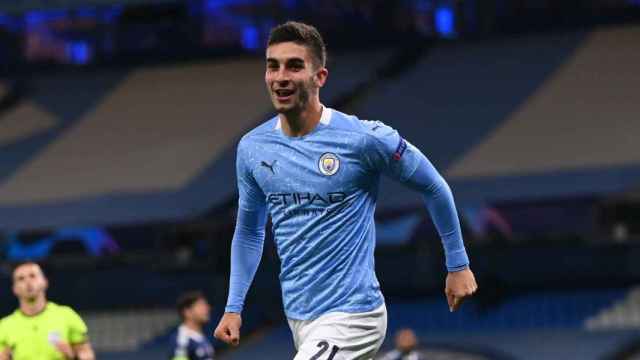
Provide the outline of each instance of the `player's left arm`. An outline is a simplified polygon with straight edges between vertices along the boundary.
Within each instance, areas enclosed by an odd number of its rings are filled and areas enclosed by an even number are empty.
[[[93,349],[90,343],[88,341],[86,342],[77,344],[73,344],[72,347],[75,355],[75,359],[82,360],[95,360],[95,354]]]
[[[421,193],[427,209],[430,214],[442,241],[445,254],[448,273],[445,287],[445,291],[451,312],[456,310],[465,298],[472,295],[477,289],[475,278],[469,267],[469,260],[464,245],[459,220],[452,193],[447,183],[421,151],[403,138],[393,129],[380,122],[365,122],[366,132],[363,155],[365,163],[376,171],[382,172]]]
[[[411,150],[417,152],[418,162],[416,169],[406,182],[408,186],[418,191],[422,194],[424,201],[439,234],[444,248],[448,272],[445,285],[445,291],[450,311],[455,311],[467,297],[471,296],[477,289],[477,284],[474,275],[469,266],[469,260],[464,245],[460,224],[451,189],[443,178],[429,161],[417,148]]]
[[[74,359],[83,360],[95,360],[95,354],[88,337],[88,329],[85,323],[79,315],[74,310],[69,307],[66,307],[67,314],[66,314],[68,326],[68,339],[74,354]]]

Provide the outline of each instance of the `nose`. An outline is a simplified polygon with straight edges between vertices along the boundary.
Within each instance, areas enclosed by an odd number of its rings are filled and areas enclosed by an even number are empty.
[[[275,75],[275,81],[280,82],[286,82],[290,80],[288,74],[288,72],[283,68],[282,68],[278,70]]]

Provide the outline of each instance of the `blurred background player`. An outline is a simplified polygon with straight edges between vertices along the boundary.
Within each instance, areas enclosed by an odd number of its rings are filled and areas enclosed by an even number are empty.
[[[405,328],[398,331],[395,336],[395,349],[385,354],[378,359],[382,360],[426,360],[417,350],[418,340],[413,330],[408,328]]]
[[[327,79],[325,43],[316,28],[299,22],[288,22],[273,29],[268,40],[265,81],[278,115],[245,135],[238,145],[236,162],[239,193],[237,226],[232,243],[230,289],[225,313],[215,332],[217,338],[234,345],[238,344],[244,300],[261,258],[267,214],[272,218],[275,241],[281,261],[280,278],[285,309],[297,352],[295,359],[328,358],[370,359],[375,356],[386,334],[387,318],[386,308],[374,268],[375,227],[374,214],[380,175],[384,174],[417,191],[424,199],[442,240],[448,272],[445,289],[450,311],[456,310],[463,300],[475,292],[477,286],[470,268],[452,195],[448,185],[420,150],[401,137],[398,132],[381,122],[364,121],[321,105],[319,94]]]
[[[211,343],[203,332],[203,328],[209,320],[211,308],[203,293],[199,291],[191,291],[180,296],[177,302],[177,309],[182,322],[172,340],[174,349],[171,360],[212,360],[214,355],[214,349]]]
[[[90,360],[95,359],[94,353],[88,339],[87,328],[84,322],[74,310],[67,306],[62,306],[47,300],[46,293],[48,286],[48,281],[39,265],[33,262],[25,262],[16,266],[12,274],[13,284],[13,292],[19,301],[19,308],[12,314],[2,319],[0,323],[0,360],[58,360],[67,359]]]

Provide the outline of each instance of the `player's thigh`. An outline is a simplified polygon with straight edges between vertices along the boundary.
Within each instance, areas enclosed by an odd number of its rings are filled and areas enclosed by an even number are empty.
[[[338,355],[340,348],[335,344],[330,343],[328,340],[309,340],[300,346],[294,360],[332,360],[345,359],[342,354]]]
[[[309,340],[301,345],[294,359],[297,360],[370,360],[375,357],[380,347],[381,341],[378,341],[379,337],[372,337],[366,341],[360,341],[348,342],[349,339],[344,339],[340,342],[333,339],[324,340],[318,339]]]
[[[294,359],[299,360],[366,360],[373,359],[377,353],[386,335],[386,312],[383,317],[367,318],[332,319],[325,323],[317,325],[298,347],[298,352]]]

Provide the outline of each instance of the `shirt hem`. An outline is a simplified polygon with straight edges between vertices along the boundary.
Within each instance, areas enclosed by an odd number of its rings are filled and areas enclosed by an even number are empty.
[[[307,314],[293,312],[285,310],[285,314],[288,320],[301,320],[303,321],[314,320],[324,315],[331,313],[339,312],[350,313],[360,313],[369,312],[374,310],[381,306],[384,302],[384,298],[380,298],[380,299],[370,304],[359,306],[343,307],[339,307],[329,308],[328,310],[320,312]]]

